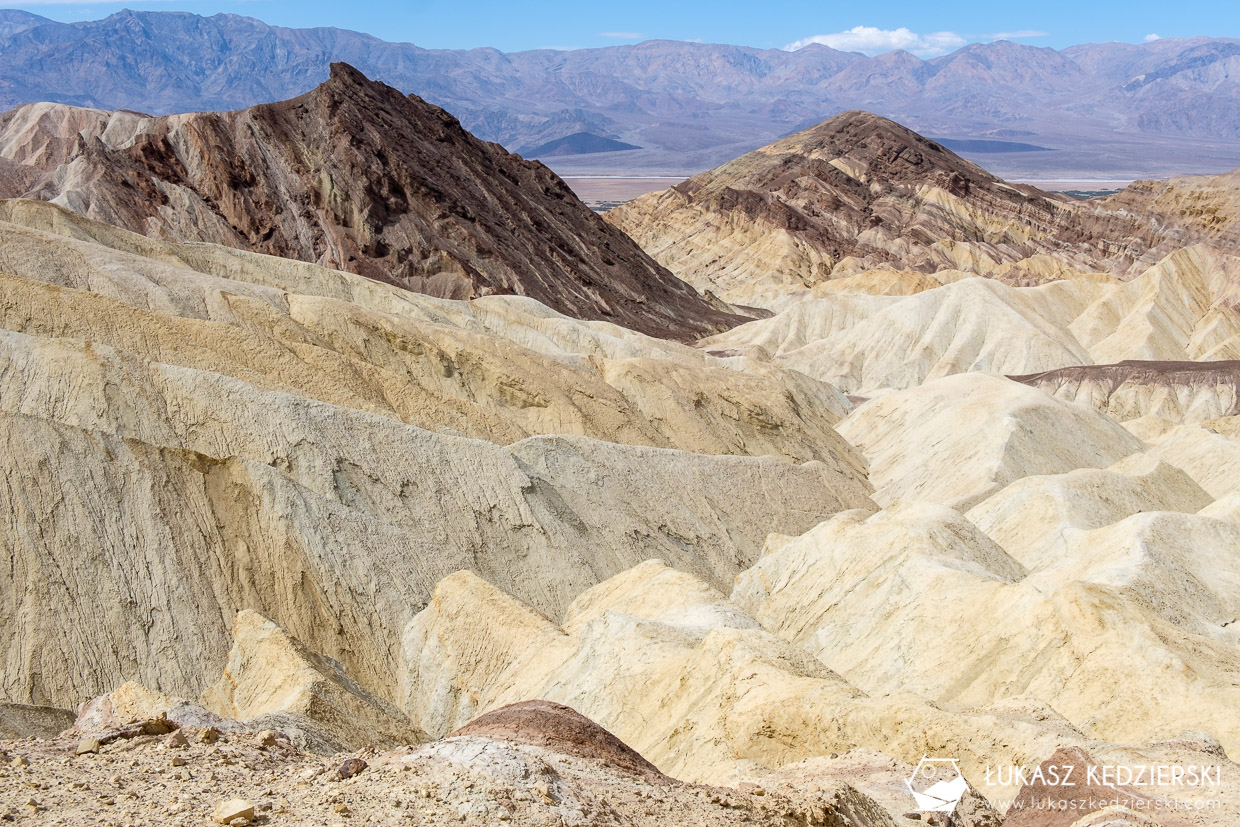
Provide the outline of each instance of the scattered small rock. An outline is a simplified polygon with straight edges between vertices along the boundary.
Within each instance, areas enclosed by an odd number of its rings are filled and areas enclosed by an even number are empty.
[[[163,743],[166,748],[173,749],[180,749],[187,748],[189,743],[188,737],[182,730],[178,729],[165,737]]]
[[[28,760],[23,756],[16,756],[10,762],[10,766],[19,768],[29,766]]]
[[[254,804],[242,799],[234,799],[220,803],[215,808],[211,817],[215,824],[228,825],[239,819],[253,820],[255,816]]]
[[[131,735],[128,731],[122,732],[122,737],[135,737],[138,735],[164,735],[175,731],[179,728],[177,724],[168,720],[165,713],[156,718],[149,719],[143,722],[137,727],[137,731]],[[126,728],[126,730],[131,730],[134,728]]]
[[[350,758],[343,762],[337,770],[336,775],[341,781],[357,775],[366,769],[368,765],[365,761],[359,758]]]
[[[200,730],[198,734],[198,739],[201,743],[212,744],[218,740],[221,732],[215,727],[208,726]]]
[[[271,747],[277,745],[281,739],[281,735],[273,730],[263,730],[256,735],[256,739],[259,745],[263,747]]]

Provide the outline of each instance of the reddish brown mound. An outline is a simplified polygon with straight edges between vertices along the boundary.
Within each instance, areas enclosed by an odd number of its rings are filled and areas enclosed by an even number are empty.
[[[1234,360],[1218,361],[1158,361],[1126,360],[1114,364],[1074,366],[1056,369],[1035,374],[1007,377],[1012,380],[1028,384],[1034,384],[1042,380],[1084,377],[1096,378],[1105,377],[1115,377],[1120,381],[1135,381],[1145,384],[1197,384],[1240,380],[1240,361]]]
[[[932,273],[956,262],[943,256],[943,241],[975,243],[997,262],[1014,262],[1043,253],[1083,267],[1126,273],[1160,238],[1155,229],[1137,216],[1088,208],[1029,186],[1004,182],[934,141],[892,121],[869,112],[849,111],[674,186],[670,190],[625,204],[607,213],[611,220],[668,263],[693,248],[705,265],[685,263],[677,272],[693,281],[720,265],[707,254],[719,242],[702,228],[716,222],[725,227],[751,225],[787,234],[801,246],[822,253],[834,264],[853,256],[871,268],[889,265]],[[968,205],[969,211],[953,210],[926,193],[943,190]],[[1040,283],[1044,276],[1016,269],[1003,277],[1013,283]]]
[[[1206,388],[1231,387],[1238,401],[1226,415],[1240,415],[1240,361],[1153,361],[1127,360],[1115,364],[1066,367],[1034,374],[1007,377],[1012,380],[1043,389],[1051,389],[1091,382],[1108,387],[1108,393],[1113,393],[1124,384],[1171,388]]]
[[[652,764],[610,732],[569,707],[544,700],[533,700],[513,704],[494,710],[475,719],[448,736],[480,736],[497,740],[534,745],[572,756],[598,760],[610,766],[642,777],[652,783],[673,783],[672,779],[664,775]]]
[[[1100,766],[1087,751],[1078,747],[1059,748],[1038,770],[1022,788],[1008,811],[1003,823],[1005,827],[1067,827],[1088,814],[1102,810],[1109,806],[1122,806],[1143,814],[1154,815],[1156,800],[1134,789],[1110,783],[1115,774]]]
[[[0,117],[0,140],[13,164],[0,168],[0,196],[61,200],[88,217],[151,235],[186,241],[204,241],[322,264],[433,295],[461,299],[491,294],[524,294],[575,318],[607,320],[656,336],[688,340],[726,329],[744,319],[715,308],[577,199],[561,179],[545,167],[473,137],[446,111],[367,78],[346,64],[333,64],[329,81],[299,98],[240,111],[155,118],[118,118],[105,113],[57,106],[33,123],[26,108]],[[39,182],[29,183],[29,169],[38,172]]]

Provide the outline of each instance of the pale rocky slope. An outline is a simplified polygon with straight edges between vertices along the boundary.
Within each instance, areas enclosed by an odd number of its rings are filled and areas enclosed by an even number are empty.
[[[980,793],[1002,803],[1013,799],[1019,785],[984,784],[986,766],[1034,766],[1060,745],[1082,745],[1113,762],[1166,759],[1170,752],[1234,769],[1210,736],[1181,732],[1207,722],[1234,738],[1226,680],[1190,686],[1190,697],[1158,695],[1165,673],[1150,674],[1121,693],[1126,701],[1149,699],[1129,716],[1116,703],[1082,729],[1036,698],[1037,683],[1056,686],[1055,664],[1016,644],[1007,657],[1033,659],[1024,672],[1009,673],[986,705],[928,703],[916,683],[866,692],[823,664],[857,655],[857,676],[869,682],[883,665],[900,666],[877,651],[873,663],[858,653],[874,640],[896,641],[900,636],[858,629],[858,615],[882,628],[889,615],[860,603],[923,593],[922,604],[938,606],[937,627],[927,627],[903,655],[915,665],[935,660],[944,681],[961,673],[940,646],[952,633],[971,635],[1001,607],[987,602],[968,615],[960,607],[989,587],[1019,583],[1025,571],[955,512],[941,508],[914,507],[880,515],[872,524],[888,523],[899,537],[850,537],[855,566],[845,568],[838,592],[830,585],[841,559],[805,553],[844,525],[865,526],[865,514],[843,514],[771,554],[739,579],[733,599],[658,562],[648,562],[582,594],[558,625],[466,572],[441,581],[431,605],[411,623],[405,645],[421,659],[407,686],[410,714],[433,734],[450,731],[458,722],[517,697],[542,696],[575,706],[613,730],[668,773],[708,783],[805,783],[808,777],[843,779],[885,805],[902,825],[910,800],[891,788],[906,768],[927,753],[955,755]],[[1108,647],[1152,619],[1134,605],[1122,624],[1104,599],[1079,601],[1088,588],[1065,589],[1076,598],[1081,651],[1099,647],[1088,675],[1073,687],[1097,702],[1107,699],[1107,669]],[[840,624],[858,639],[805,658],[814,641],[798,641],[788,626],[827,612],[834,599]],[[921,532],[906,530],[920,519],[938,542],[937,553],[914,541],[904,574],[867,555],[894,552]],[[851,572],[867,572],[869,562],[880,566],[868,576],[891,580],[886,589],[859,582],[850,595]],[[1147,654],[1142,640],[1126,644],[1133,663],[1124,675],[1138,673]],[[995,824],[984,801],[964,823]],[[788,645],[760,624],[746,606],[765,612]],[[1222,679],[1208,652],[1196,652],[1197,666]],[[1108,743],[1097,731],[1123,730],[1120,744]],[[1174,797],[1198,795],[1200,790],[1159,790]],[[1037,635],[1012,616],[1013,628],[1028,636]],[[1052,652],[1063,643],[1052,635],[1043,649]],[[929,592],[954,578],[955,591]],[[1229,823],[1217,812],[1201,823]],[[1179,643],[1181,652],[1192,650],[1195,640]]]
[[[803,647],[868,693],[908,691],[942,704],[977,706],[1024,698],[1044,702],[1092,737],[1122,743],[1167,740],[1189,729],[1210,732],[1233,754],[1240,744],[1232,710],[1239,700],[1240,642],[1230,625],[1237,614],[1236,596],[1240,577],[1240,535],[1235,524],[1177,512],[1139,513],[1103,527],[1074,526],[1070,519],[1008,503],[993,507],[1033,527],[1051,519],[1067,537],[1059,549],[1049,537],[1013,558],[959,513],[939,506],[898,504],[875,516],[840,515],[769,555],[740,577],[732,597],[767,627]]]
[[[1084,531],[1109,526],[1137,513],[1165,511],[1195,514],[1213,503],[1216,498],[1179,467],[1158,459],[1151,453],[1138,453],[1125,458],[1105,469],[1082,468],[1064,473],[1028,476],[1012,483],[965,513],[970,521],[1020,563],[1033,571],[1047,564],[1064,562],[1075,539]]]
[[[249,609],[238,611],[233,630],[233,644],[219,680],[203,692],[201,702],[206,709],[225,718],[241,721],[252,730],[274,729],[284,733],[301,748],[327,754],[370,747],[387,748],[429,740],[396,707],[362,688],[345,673],[340,663],[312,651],[273,622]]]
[[[772,318],[752,322],[703,342],[711,352],[743,354],[791,367],[853,393],[866,394],[882,388],[909,388],[945,375],[980,371],[1024,376],[1084,365],[1106,365],[1132,359],[1152,361],[1220,361],[1240,359],[1240,315],[1233,309],[1240,284],[1240,260],[1202,245],[1175,252],[1131,281],[1120,283],[1075,279],[1026,288],[1008,286],[992,279],[970,278],[902,297],[839,292],[794,302]],[[1160,394],[1150,389],[1130,400],[1136,415],[1159,412]],[[1081,394],[1102,407],[1122,411],[1133,394],[1125,390],[1117,395]],[[1051,387],[1048,380],[1041,386],[1068,399],[1075,398],[1074,388]],[[1190,416],[1194,407],[1212,411],[1208,397],[1179,412]],[[1230,410],[1225,393],[1218,404]]]
[[[11,519],[4,540],[13,562],[0,582],[0,624],[18,631],[4,643],[2,693],[11,702],[69,706],[132,678],[165,692],[196,698],[226,661],[234,613],[248,608],[274,620],[313,650],[336,659],[362,687],[387,701],[402,669],[398,643],[405,623],[428,601],[434,583],[457,569],[471,568],[545,611],[559,612],[582,590],[651,556],[663,557],[721,587],[757,557],[768,532],[799,533],[842,508],[871,507],[863,460],[830,429],[849,404],[835,391],[803,376],[764,367],[749,376],[703,354],[606,325],[576,322],[523,299],[493,298],[473,304],[433,299],[336,271],[203,245],[167,245],[98,225],[44,204],[10,203],[0,238],[4,328],[0,341],[1,500]]]
[[[896,500],[921,500],[967,509],[1023,477],[1035,474],[1061,473],[1081,468],[1102,468],[1145,449],[1145,445],[1117,423],[1086,406],[1059,401],[1038,390],[1001,377],[977,372],[945,377],[911,389],[886,393],[858,407],[840,426],[840,432],[868,457],[875,502],[885,505]]]
[[[858,408],[840,427],[870,458],[883,511],[841,513],[799,537],[771,536],[762,559],[738,577],[730,595],[660,563],[646,563],[588,590],[555,623],[467,572],[442,580],[430,605],[408,626],[403,704],[413,721],[435,735],[478,713],[522,697],[547,697],[575,706],[620,734],[667,772],[716,783],[808,772],[803,767],[835,766],[881,800],[886,761],[915,762],[924,752],[956,755],[975,784],[986,766],[1041,762],[1058,746],[1082,745],[1111,762],[1150,761],[1192,744],[1187,754],[1211,761],[1240,748],[1233,710],[1240,701],[1240,642],[1233,623],[1240,614],[1240,476],[1194,476],[1166,461],[1159,437],[1202,426],[1172,424],[1134,434],[1092,407],[1066,403],[1001,377],[969,373],[884,396]],[[822,756],[854,749],[881,751],[882,759],[826,761]],[[1229,823],[1226,803],[1219,812],[1161,824]],[[1016,791],[992,786],[981,791],[995,801],[1009,802]],[[1185,463],[1194,475],[1209,467]]]
[[[781,369],[726,370],[733,363],[608,325],[577,322],[528,299],[495,297],[468,302],[434,300],[298,262],[241,253],[210,245],[161,243],[83,219],[54,206],[28,201],[0,202],[0,268],[9,300],[0,306],[7,329],[47,338],[91,340],[164,363],[238,377],[253,385],[384,416],[418,426],[505,444],[545,432],[577,434],[623,443],[687,449],[702,453],[774,454],[800,460],[847,456],[851,450],[829,428],[852,406],[833,387]]]
[[[983,767],[987,756],[1022,763],[1050,749],[1062,739],[1079,740],[1085,736],[1065,725],[1040,723],[1020,712],[991,711],[947,712],[910,693],[869,697],[805,651],[777,638],[719,590],[653,560],[605,582],[578,597],[559,626],[470,573],[462,572],[439,583],[432,603],[410,624],[404,642],[411,668],[403,688],[411,718],[432,735],[445,734],[479,713],[525,697],[542,697],[568,704],[607,727],[670,775],[708,783],[734,782],[753,765],[775,768],[861,745],[915,764],[927,748],[954,750],[973,775]]]
[[[1126,422],[1124,426],[1151,445],[1150,453],[1187,471],[1207,491],[1221,501],[1232,496],[1240,487],[1240,417],[1220,418],[1199,423],[1179,424],[1172,421],[1148,417]]]

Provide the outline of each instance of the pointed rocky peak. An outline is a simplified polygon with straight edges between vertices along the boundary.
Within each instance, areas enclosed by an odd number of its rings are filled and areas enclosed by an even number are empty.
[[[319,88],[335,84],[342,84],[360,86],[367,86],[374,83],[359,70],[347,63],[338,61],[329,63],[329,77]]]
[[[802,211],[812,221],[816,213],[858,207],[891,192],[912,195],[917,187],[928,185],[962,198],[981,190],[1002,201],[1024,204],[1031,199],[1048,209],[1051,197],[1033,188],[1007,184],[938,143],[894,121],[868,111],[852,109],[677,185],[676,190],[688,194],[746,190],[762,194],[764,202],[807,199],[808,209]]]
[[[811,289],[828,279],[880,269],[924,273],[958,270],[1020,284],[1045,282],[1043,256],[1083,270],[1125,272],[1134,266],[1132,250],[1150,247],[1150,227],[1137,216],[1079,206],[1030,186],[1005,182],[932,140],[892,120],[870,112],[851,110],[676,185],[672,190],[645,196],[609,212],[607,216],[680,278],[735,305],[769,307],[776,297]]]
[[[884,66],[904,68],[914,70],[922,68],[925,64],[924,60],[903,49],[896,49],[873,58],[874,63]]]
[[[0,119],[0,158],[35,168],[39,180],[32,184],[30,170],[0,169],[0,196],[60,201],[90,218],[151,235],[182,241],[208,242],[316,263],[439,297],[461,299],[496,294],[525,295],[574,318],[608,321],[662,338],[692,340],[734,325],[743,319],[721,311],[646,255],[634,242],[595,215],[550,169],[471,136],[448,112],[368,77],[345,63],[335,63],[326,82],[298,98],[238,111],[143,119],[98,113],[84,134],[78,117]],[[74,150],[85,133],[85,151]]]
[[[380,82],[370,80],[359,70],[345,62],[331,62],[329,66],[329,78],[321,88],[334,85],[349,86],[356,88],[365,87],[370,88],[379,87],[391,89]]]
[[[989,186],[999,182],[997,178],[934,141],[894,121],[868,111],[850,110],[835,116],[811,128],[788,137],[758,152],[779,156],[783,166],[795,166],[797,161],[786,156],[803,156],[805,165],[815,161],[846,161],[836,166],[851,175],[885,187],[895,184],[943,184],[954,191],[964,189],[964,183]]]

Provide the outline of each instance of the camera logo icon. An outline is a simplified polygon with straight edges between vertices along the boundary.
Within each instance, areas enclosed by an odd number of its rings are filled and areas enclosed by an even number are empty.
[[[935,812],[952,813],[969,787],[960,770],[957,758],[931,758],[923,756],[906,783],[917,804],[918,810],[922,812]]]

